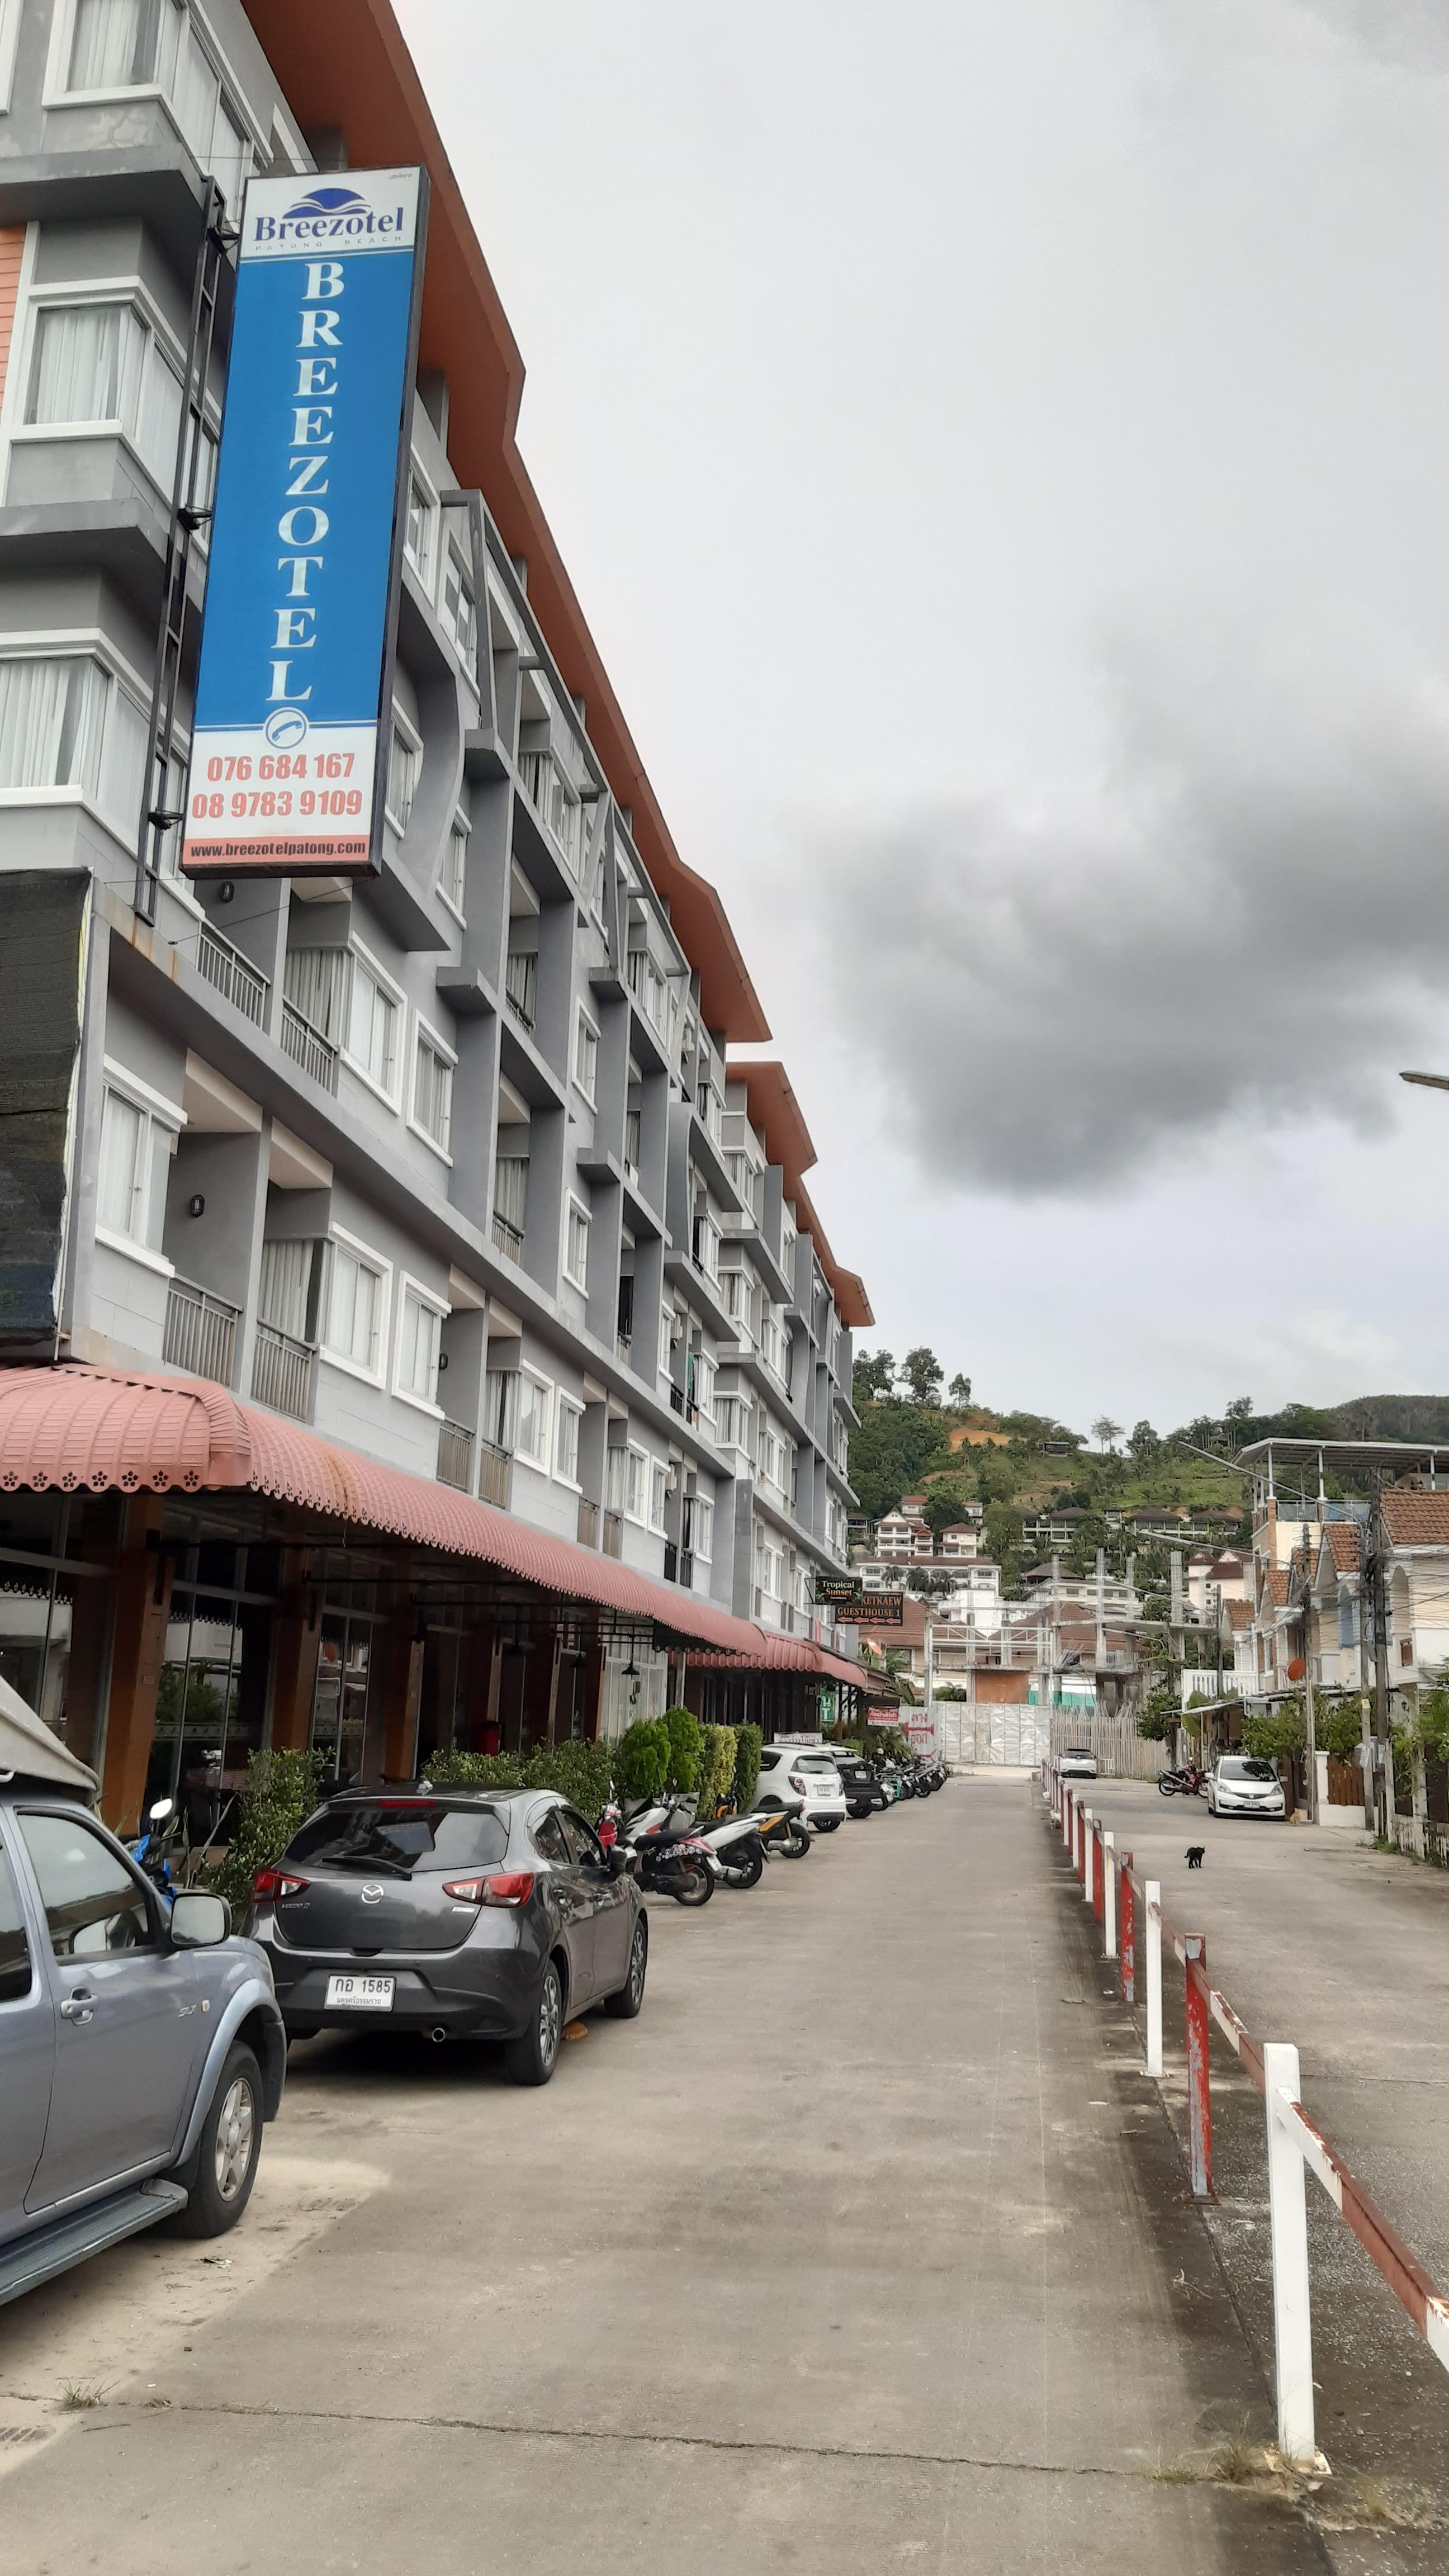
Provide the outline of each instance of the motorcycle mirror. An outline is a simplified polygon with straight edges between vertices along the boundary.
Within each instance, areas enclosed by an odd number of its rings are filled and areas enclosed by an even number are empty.
[[[148,1810],[148,1821],[153,1824],[161,1822],[173,1813],[175,1803],[172,1798],[168,1797],[153,1803]]]

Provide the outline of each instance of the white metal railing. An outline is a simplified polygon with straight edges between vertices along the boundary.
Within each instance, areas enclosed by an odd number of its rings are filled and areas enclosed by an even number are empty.
[[[168,1284],[163,1346],[164,1363],[230,1387],[234,1367],[236,1330],[241,1312],[236,1306],[181,1278],[173,1277]]]
[[[283,1049],[301,1069],[328,1091],[335,1094],[338,1087],[339,1050],[291,1002],[283,999],[281,1043]]]
[[[313,1347],[269,1324],[258,1323],[252,1371],[252,1396],[255,1401],[299,1420],[306,1420],[310,1415],[315,1354]]]
[[[256,1026],[263,1023],[270,984],[268,978],[242,957],[239,951],[208,924],[203,924],[198,937],[197,960],[198,972]]]

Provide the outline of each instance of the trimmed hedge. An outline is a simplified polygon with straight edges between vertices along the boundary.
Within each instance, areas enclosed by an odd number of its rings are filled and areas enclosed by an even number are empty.
[[[569,1740],[550,1748],[542,1746],[526,1758],[518,1754],[490,1756],[463,1752],[440,1753],[427,1766],[427,1775],[434,1785],[499,1790],[522,1787],[554,1790],[567,1799],[588,1820],[596,1823],[608,1801],[611,1787],[612,1749],[608,1744]]]
[[[671,1742],[668,1728],[662,1720],[636,1720],[619,1739],[615,1762],[615,1776],[625,1797],[634,1803],[655,1798],[662,1792],[668,1775],[671,1756]]]
[[[762,1734],[758,1725],[746,1722],[736,1730],[736,1745],[733,1781],[733,1804],[742,1816],[753,1808],[759,1775]]]
[[[702,1743],[696,1813],[703,1819],[712,1819],[720,1804],[729,1800],[733,1789],[736,1759],[736,1739],[734,1729],[706,1723],[701,1728]]]
[[[685,1795],[697,1792],[700,1779],[701,1729],[699,1720],[684,1707],[676,1705],[666,1710],[662,1723],[668,1732],[670,1751],[666,1786],[672,1792]]]

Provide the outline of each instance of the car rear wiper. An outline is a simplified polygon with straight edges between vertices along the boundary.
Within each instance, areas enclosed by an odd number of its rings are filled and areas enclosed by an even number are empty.
[[[321,1865],[341,1869],[353,1869],[363,1871],[384,1871],[408,1880],[413,1875],[410,1868],[391,1859],[378,1855],[364,1855],[353,1852],[337,1856],[329,1860],[322,1860],[322,1855],[318,1856]]]

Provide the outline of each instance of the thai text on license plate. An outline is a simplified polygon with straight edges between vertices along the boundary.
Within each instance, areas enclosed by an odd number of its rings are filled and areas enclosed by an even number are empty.
[[[393,1977],[342,1973],[329,1976],[325,2008],[367,2011],[389,2011],[393,2008],[395,1981]]]

